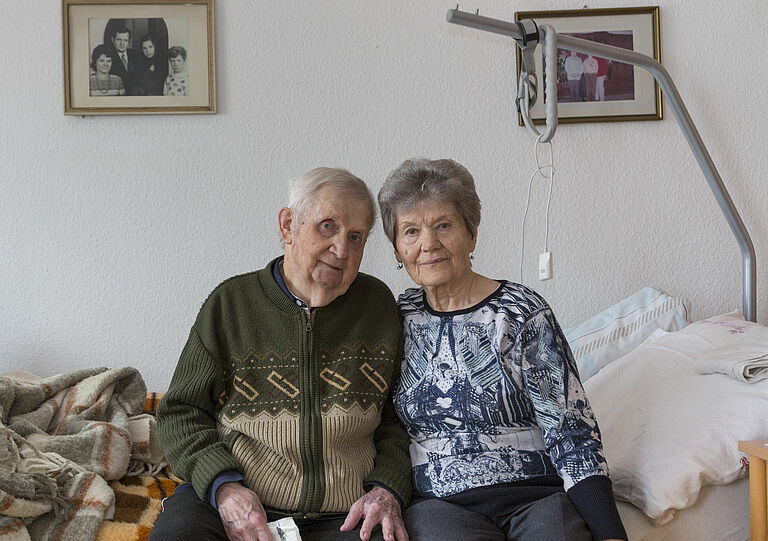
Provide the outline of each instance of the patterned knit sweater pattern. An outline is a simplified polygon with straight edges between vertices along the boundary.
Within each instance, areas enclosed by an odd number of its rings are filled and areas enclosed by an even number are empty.
[[[158,409],[159,430],[174,472],[193,484],[201,499],[218,473],[232,469],[242,472],[249,487],[257,493],[268,511],[297,516],[345,512],[364,492],[363,483],[378,483],[392,489],[407,505],[411,492],[408,436],[395,415],[390,396],[402,361],[402,327],[391,291],[381,281],[360,272],[348,291],[328,305],[307,312],[290,301],[272,277],[273,260],[265,269],[230,279],[219,285],[204,303],[177,366],[171,385]]]
[[[409,289],[398,299],[406,329],[405,355],[401,383],[395,394],[396,409],[413,439],[410,448],[416,490],[441,497],[478,487],[525,480],[557,473],[563,479],[566,491],[589,476],[608,474],[597,424],[578,378],[575,362],[549,306],[538,294],[518,284],[503,282],[496,292],[478,306],[466,310],[448,313],[435,313],[425,304],[423,289]]]

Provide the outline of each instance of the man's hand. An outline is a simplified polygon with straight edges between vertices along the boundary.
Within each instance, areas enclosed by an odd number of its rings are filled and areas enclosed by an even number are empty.
[[[266,514],[262,504],[256,493],[237,482],[225,482],[218,488],[215,498],[225,531],[230,541],[273,541],[267,522]]]
[[[360,519],[364,518],[360,533],[361,541],[369,541],[372,530],[377,524],[381,524],[383,536],[386,541],[408,541],[408,536],[403,521],[400,506],[395,497],[387,490],[381,487],[375,487],[359,499],[352,505],[344,523],[341,527],[341,531],[348,531],[353,529],[358,523]]]

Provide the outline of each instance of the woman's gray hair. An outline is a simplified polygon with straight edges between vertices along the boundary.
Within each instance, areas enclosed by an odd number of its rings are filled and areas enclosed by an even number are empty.
[[[396,248],[397,217],[400,212],[424,201],[433,201],[452,204],[464,221],[471,235],[474,235],[479,225],[481,216],[481,204],[475,188],[473,177],[465,167],[450,159],[431,160],[427,159],[408,159],[389,174],[378,195],[378,200],[385,234]]]
[[[376,217],[376,208],[373,196],[365,182],[345,169],[319,167],[309,171],[296,179],[291,184],[288,206],[292,212],[294,220],[300,220],[302,216],[312,205],[316,198],[317,191],[323,186],[327,184],[346,194],[353,199],[358,199],[367,202],[370,220],[368,232],[372,230]]]

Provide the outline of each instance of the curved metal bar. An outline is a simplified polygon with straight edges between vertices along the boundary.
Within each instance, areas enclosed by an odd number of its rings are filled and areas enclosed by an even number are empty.
[[[643,54],[558,33],[558,47],[627,63],[647,69],[658,83],[693,153],[726,220],[740,247],[742,258],[742,273],[743,313],[746,320],[756,321],[756,262],[754,246],[742,220],[669,74],[663,66],[653,58]],[[448,22],[508,36],[519,39],[520,33],[517,24],[451,9],[447,14]]]

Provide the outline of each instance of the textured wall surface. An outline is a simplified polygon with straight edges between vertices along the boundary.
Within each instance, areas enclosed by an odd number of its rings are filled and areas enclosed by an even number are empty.
[[[433,0],[252,2],[216,0],[217,115],[76,117],[63,116],[60,4],[49,0],[29,0],[3,4],[0,71],[3,118],[0,143],[0,370],[25,369],[44,375],[90,366],[134,365],[140,369],[152,390],[165,389],[199,306],[215,285],[231,275],[258,268],[279,252],[276,212],[286,199],[286,181],[317,165],[345,166],[379,189],[388,171],[410,156],[451,157],[466,165],[476,178],[484,210],[474,268],[492,277],[518,278],[521,223],[528,177],[533,167],[532,136],[517,124],[513,106],[515,62],[512,40],[445,23],[445,12],[452,4]],[[536,183],[528,222],[524,281],[549,299],[564,326],[574,324],[648,284],[691,299],[696,319],[741,307],[740,251],[669,109],[664,121],[562,125],[554,141],[556,174],[549,236],[556,278],[538,283],[535,272],[544,234],[545,184]],[[761,177],[768,167],[765,149],[768,73],[765,69],[766,34],[759,26],[768,16],[764,1],[661,0],[662,56],[750,232],[757,251],[758,277],[768,265],[768,186]],[[366,249],[362,270],[381,276],[397,293],[411,284],[404,271],[397,272],[391,249],[378,226]],[[581,8],[583,4],[558,0],[547,2],[478,0],[461,8],[512,20],[514,10]],[[768,323],[767,281],[758,279],[758,321]],[[722,29],[740,29],[733,37],[723,40]],[[608,0],[594,8],[627,5]]]

